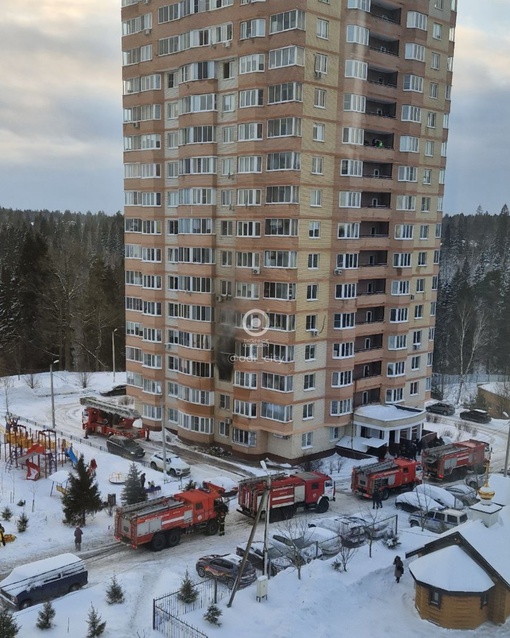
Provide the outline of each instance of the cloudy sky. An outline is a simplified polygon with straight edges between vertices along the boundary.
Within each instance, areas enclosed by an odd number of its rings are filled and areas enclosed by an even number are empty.
[[[84,211],[113,213],[122,209],[122,138],[120,0],[2,0],[0,7],[0,207]],[[510,0],[458,0],[459,5],[445,203],[445,213],[474,212],[478,205],[496,214],[510,199],[508,190],[510,167]]]

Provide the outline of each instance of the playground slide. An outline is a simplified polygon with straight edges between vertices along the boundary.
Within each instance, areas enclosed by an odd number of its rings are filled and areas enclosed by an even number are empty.
[[[27,460],[26,464],[27,470],[26,480],[38,480],[40,476],[40,469],[38,465],[28,460]]]
[[[68,457],[71,461],[74,467],[78,460],[72,448],[70,447],[71,448],[67,448],[66,453]]]
[[[45,453],[45,447],[39,444],[35,444],[29,448],[25,453],[17,458],[18,463],[24,463],[28,459],[32,457],[37,454],[41,454]]]

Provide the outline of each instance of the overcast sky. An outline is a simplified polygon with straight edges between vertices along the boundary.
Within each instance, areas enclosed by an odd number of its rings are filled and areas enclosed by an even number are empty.
[[[0,207],[116,213],[123,208],[122,179],[122,138],[120,0],[1,0],[0,6]],[[510,206],[508,189],[510,169],[510,0],[457,0],[459,4],[445,200],[445,213],[474,212],[479,204],[491,213],[498,213],[506,202]]]

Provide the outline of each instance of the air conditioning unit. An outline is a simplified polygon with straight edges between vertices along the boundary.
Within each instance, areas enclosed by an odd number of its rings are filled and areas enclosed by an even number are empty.
[[[170,350],[173,346],[174,344],[170,342],[169,343],[165,343],[165,348],[166,350]]]
[[[322,74],[323,75],[321,71],[317,71],[316,69],[315,73],[315,77],[319,79],[322,78]]]
[[[152,28],[151,30],[151,28],[147,28],[147,30],[146,28],[144,32],[145,34],[146,35],[150,35],[151,33]]]
[[[421,347],[421,343],[416,343],[414,344],[413,345],[413,349],[416,350],[420,349]]]
[[[136,121],[134,122],[133,123],[133,127],[135,128],[139,128],[140,126],[140,122]]]
[[[411,294],[410,297],[411,300],[414,300],[415,299],[415,295]]]
[[[225,41],[223,44],[224,47],[226,48],[230,48],[231,46],[231,41]]]
[[[143,0],[143,2],[146,6],[147,5],[150,3],[150,0]]]
[[[311,330],[310,331],[311,335],[315,337],[318,336],[319,333],[317,329],[313,329]]]
[[[343,273],[343,269],[339,268],[335,268],[334,271],[334,273],[335,275],[339,275]]]
[[[224,295],[217,295],[216,298],[216,302],[222,302],[224,297],[222,296]]]
[[[257,275],[261,274],[260,273],[260,268],[258,267],[256,267],[252,269],[252,274]]]

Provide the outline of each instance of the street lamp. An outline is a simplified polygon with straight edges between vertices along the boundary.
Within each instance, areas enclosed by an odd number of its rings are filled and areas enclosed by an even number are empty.
[[[116,368],[115,359],[115,333],[117,332],[117,328],[112,331],[112,358],[113,378],[113,383],[115,383],[115,366]]]
[[[50,382],[51,404],[51,413],[52,425],[52,429],[55,429],[56,425],[55,424],[55,412],[54,395],[53,372],[53,365],[59,363],[59,359],[53,361],[50,365]]]
[[[504,477],[507,477],[508,471],[508,467],[510,452],[510,419],[507,423],[508,427],[507,436],[507,442],[505,458],[504,471]],[[503,412],[503,414],[508,420],[510,418],[507,412]]]

